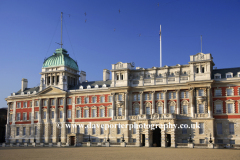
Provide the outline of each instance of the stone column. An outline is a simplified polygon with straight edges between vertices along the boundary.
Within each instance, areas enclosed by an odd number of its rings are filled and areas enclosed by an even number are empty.
[[[167,111],[167,91],[164,91],[164,112],[166,115]]]
[[[136,146],[140,147],[141,145],[141,138],[139,126],[136,130]]]
[[[166,134],[164,130],[162,128],[161,133],[161,147],[166,147],[166,142],[165,137],[166,139]]]
[[[140,115],[143,114],[143,92],[142,91],[138,94],[140,94]]]
[[[47,100],[47,105],[46,118],[46,123],[49,123],[49,117],[50,103],[51,103],[49,97]]]
[[[155,112],[155,91],[152,91],[152,114],[156,113]]]
[[[15,128],[16,115],[16,101],[14,101],[13,104],[13,109],[12,120],[12,124],[10,128],[11,130],[11,134],[12,138],[15,138],[16,133],[15,135],[16,127]],[[13,140],[10,140],[11,143],[15,143],[15,139],[11,139]]]
[[[128,92],[126,92],[125,95],[125,119],[128,120]]]
[[[150,140],[149,129],[146,128],[145,131],[145,147],[150,147],[149,138]]]
[[[54,138],[55,137],[52,142],[55,143],[59,142],[58,141],[59,136],[57,135],[59,135],[58,132],[59,131],[58,124],[58,99],[59,98],[55,97],[55,108],[54,117],[53,130],[54,130],[56,131],[52,133],[54,134],[52,134]]]
[[[180,102],[181,104],[180,99],[180,90],[177,90],[176,94],[177,102],[177,114],[180,114]]]
[[[37,132],[36,143],[40,143],[41,142],[41,138],[42,126],[42,116],[41,118],[42,114],[42,107],[43,103],[42,105],[42,99],[39,99],[39,106],[38,119],[37,128]]]
[[[35,108],[35,102],[34,104],[35,100],[33,98],[32,101],[32,109],[31,122],[31,133],[30,138],[31,136],[30,141],[30,143],[34,143],[34,118],[35,114],[34,116]]]
[[[114,120],[115,112],[115,93],[111,93],[112,97],[112,120]]]
[[[66,98],[67,100],[66,94],[63,101],[63,121],[61,131],[61,142],[66,143],[67,142],[66,135],[66,124],[65,126],[66,122],[66,115],[67,117],[66,112]]]
[[[195,110],[194,97],[194,93],[195,89],[193,88],[191,88],[189,92],[190,92],[190,99],[189,99],[191,107],[191,117],[194,118],[195,116]]]
[[[175,129],[172,129],[171,136],[171,147],[174,148],[176,147],[176,144],[175,139],[176,141],[175,136]]]
[[[54,80],[54,85],[57,85],[57,75],[55,75]]]
[[[12,125],[15,125],[16,117],[16,104],[17,106],[16,101],[14,101],[13,104],[13,110],[12,121]]]
[[[50,85],[53,85],[53,77],[51,73],[50,78]]]
[[[212,104],[211,102],[212,98],[211,87],[209,87],[207,88],[207,92],[208,106],[208,114],[209,118],[213,118],[212,111],[211,103]]]
[[[51,103],[49,98],[47,99],[47,103],[46,118],[46,123],[44,124],[45,130],[45,136],[44,134],[45,139],[45,143],[49,143],[49,139],[50,133],[49,135],[50,130],[49,132],[50,128],[49,119],[50,114],[49,113],[50,107],[50,103]]]

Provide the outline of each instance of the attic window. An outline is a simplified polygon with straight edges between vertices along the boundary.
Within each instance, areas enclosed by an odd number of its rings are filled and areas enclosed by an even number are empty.
[[[221,79],[221,74],[218,73],[214,75],[214,79]]]
[[[232,78],[232,76],[233,78],[232,73],[226,73],[226,78]]]

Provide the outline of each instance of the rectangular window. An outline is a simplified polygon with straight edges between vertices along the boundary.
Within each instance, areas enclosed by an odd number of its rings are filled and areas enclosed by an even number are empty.
[[[85,97],[84,101],[86,104],[89,103],[89,98],[87,97]]]
[[[134,101],[137,101],[137,95],[134,95],[133,98]]]
[[[27,113],[23,113],[23,120],[26,121],[27,119]]]
[[[100,117],[104,117],[104,109],[100,109]]]
[[[112,108],[109,108],[108,112],[108,116],[111,117],[112,117]]]
[[[53,126],[51,126],[51,134],[49,135],[53,135]]]
[[[136,143],[136,139],[132,139],[132,142],[135,143]]]
[[[162,107],[163,106],[159,106],[158,109],[158,114],[163,114]]]
[[[175,113],[175,106],[170,106],[170,113]]]
[[[117,134],[121,134],[121,127],[118,123],[117,128]]]
[[[37,119],[38,119],[38,112],[35,112],[34,118]]]
[[[148,93],[144,94],[144,100],[148,100],[148,94],[146,94]]]
[[[139,107],[135,107],[134,112],[135,115],[138,115],[139,113]]]
[[[93,137],[92,142],[96,142],[96,139],[94,138]]]
[[[199,128],[200,126],[199,130],[199,134],[203,134],[204,132],[204,123],[199,123]]]
[[[16,127],[16,136],[19,136],[19,127]]]
[[[161,99],[165,98],[164,97],[164,93],[161,93]]]
[[[29,135],[31,135],[32,131],[31,132],[32,128],[33,127],[29,127]]]
[[[39,106],[39,101],[35,101],[35,106]]]
[[[176,99],[176,92],[173,92],[173,99]]]
[[[231,88],[229,88],[225,91],[227,91],[227,96],[233,96],[233,89]]]
[[[138,102],[140,99],[140,94],[138,94]]]
[[[230,145],[235,144],[235,140],[230,140],[229,143],[232,144]]]
[[[77,98],[77,104],[81,104],[81,98]]]
[[[221,114],[222,112],[222,104],[216,104],[216,114]]]
[[[17,108],[21,108],[21,102],[18,102],[17,104]]]
[[[234,107],[233,103],[229,103],[227,104],[228,108],[228,113],[234,113],[234,110],[233,105]]]
[[[104,128],[102,126],[100,129],[100,134],[104,134]]]
[[[104,140],[105,139],[100,139],[101,144]]]
[[[188,114],[188,106],[187,105],[183,105],[183,114]]]
[[[26,134],[26,127],[23,127],[23,136],[27,135]]]
[[[96,134],[96,128],[95,127],[97,126],[93,125],[92,129],[92,133],[93,135]]]
[[[78,124],[77,127],[77,133],[80,133],[80,128]]]
[[[100,100],[102,104],[103,103],[105,102],[105,97],[103,95]]]
[[[20,121],[20,113],[17,113],[17,121]]]
[[[55,104],[55,100],[53,98],[51,101],[51,105],[54,106]]]
[[[71,98],[68,98],[67,101],[70,106],[71,104]]]
[[[37,135],[37,126],[35,126],[35,135]]]
[[[222,123],[217,123],[217,134],[223,134],[222,131]]]
[[[96,97],[92,97],[92,103],[96,103],[97,101],[96,102]]]
[[[122,108],[118,108],[118,116],[122,116]]]
[[[186,139],[182,139],[182,143],[188,143],[188,140]]]
[[[200,139],[200,144],[204,144],[205,143],[205,139]]]
[[[223,144],[223,140],[222,139],[218,139],[217,143],[219,144]]]
[[[168,94],[168,98],[171,99],[172,99],[172,93],[170,91]]]
[[[117,139],[117,143],[121,143],[121,139]]]
[[[46,111],[44,111],[43,114],[43,119],[46,119]]]
[[[89,117],[89,110],[85,109],[87,110],[84,110],[84,117],[87,118]]]
[[[24,108],[27,108],[27,102],[24,102]]]
[[[120,93],[119,95],[118,98],[119,96],[119,101],[122,101],[122,95]]]
[[[189,92],[187,90],[185,93],[186,96],[184,97],[189,98]]]
[[[63,118],[63,111],[60,111],[59,114],[59,118]]]
[[[215,89],[215,97],[223,96],[221,94],[221,89]]]
[[[198,96],[204,96],[204,91],[205,90],[202,89],[198,90]]]
[[[54,119],[54,111],[51,111],[51,118]]]
[[[160,99],[160,95],[161,94],[157,93],[156,98],[158,101]]]
[[[97,110],[96,109],[92,109],[92,117],[97,117]]]
[[[71,110],[68,110],[67,114],[67,118],[70,119],[71,117]]]
[[[109,96],[109,102],[112,102],[112,96]]]
[[[153,99],[152,98],[152,94],[149,94],[149,100]]]
[[[146,114],[149,115],[150,115],[150,107],[146,107]]]
[[[231,74],[227,74],[226,77],[227,78],[232,78],[232,75]]]
[[[44,102],[44,106],[47,106],[47,100],[42,101]]]
[[[234,134],[234,123],[229,123],[229,134]]]
[[[33,113],[29,112],[29,120],[31,120],[32,114]]]
[[[184,98],[184,92],[181,92],[181,98]]]
[[[199,104],[199,113],[204,113],[204,105],[203,104]]]
[[[22,143],[25,143],[25,139],[22,139]]]
[[[77,110],[77,118],[80,118],[80,110]]]
[[[58,100],[60,101],[59,104],[62,105],[63,105],[63,99]]]
[[[87,135],[88,133],[88,129],[87,125],[84,125],[84,134]]]
[[[136,134],[136,125],[134,125],[133,128],[133,134]]]

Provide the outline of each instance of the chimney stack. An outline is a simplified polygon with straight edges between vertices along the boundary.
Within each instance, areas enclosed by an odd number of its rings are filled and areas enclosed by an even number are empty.
[[[80,83],[87,81],[86,80],[86,72],[85,71],[81,71],[80,74]]]
[[[106,81],[110,79],[110,71],[106,69],[104,69],[103,72],[103,81]]]
[[[21,90],[22,92],[27,88],[28,84],[28,80],[24,78],[22,80]]]

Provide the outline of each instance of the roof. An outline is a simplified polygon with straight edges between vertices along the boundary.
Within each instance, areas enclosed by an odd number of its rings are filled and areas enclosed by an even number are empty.
[[[34,92],[34,91],[38,92],[39,90],[39,86],[31,88],[26,88],[24,91],[23,90],[24,94],[28,94],[26,93],[30,91],[30,94]],[[19,91],[14,94],[16,95],[21,95],[21,88]]]
[[[65,49],[61,48],[60,49],[56,49],[55,53],[53,53],[53,55],[49,57],[45,60],[43,64],[43,68],[49,67],[62,66],[66,66],[76,70],[79,71],[78,65],[76,61],[71,58]]]
[[[106,84],[106,87],[110,87],[112,81],[110,80],[106,80],[108,81],[94,81],[84,82],[80,84],[77,86],[69,88],[69,90],[79,89],[80,86],[83,86],[83,89],[87,89],[87,86],[89,85],[92,87],[90,88],[95,88],[95,85],[98,85],[100,89],[101,87],[102,89],[103,84]]]
[[[226,78],[226,73],[230,73],[229,72],[233,73],[233,77],[238,77],[238,72],[240,72],[240,67],[236,67],[238,68],[232,68],[218,69],[214,69],[212,73],[212,79],[214,79],[214,75],[217,73],[221,74],[221,78]]]

